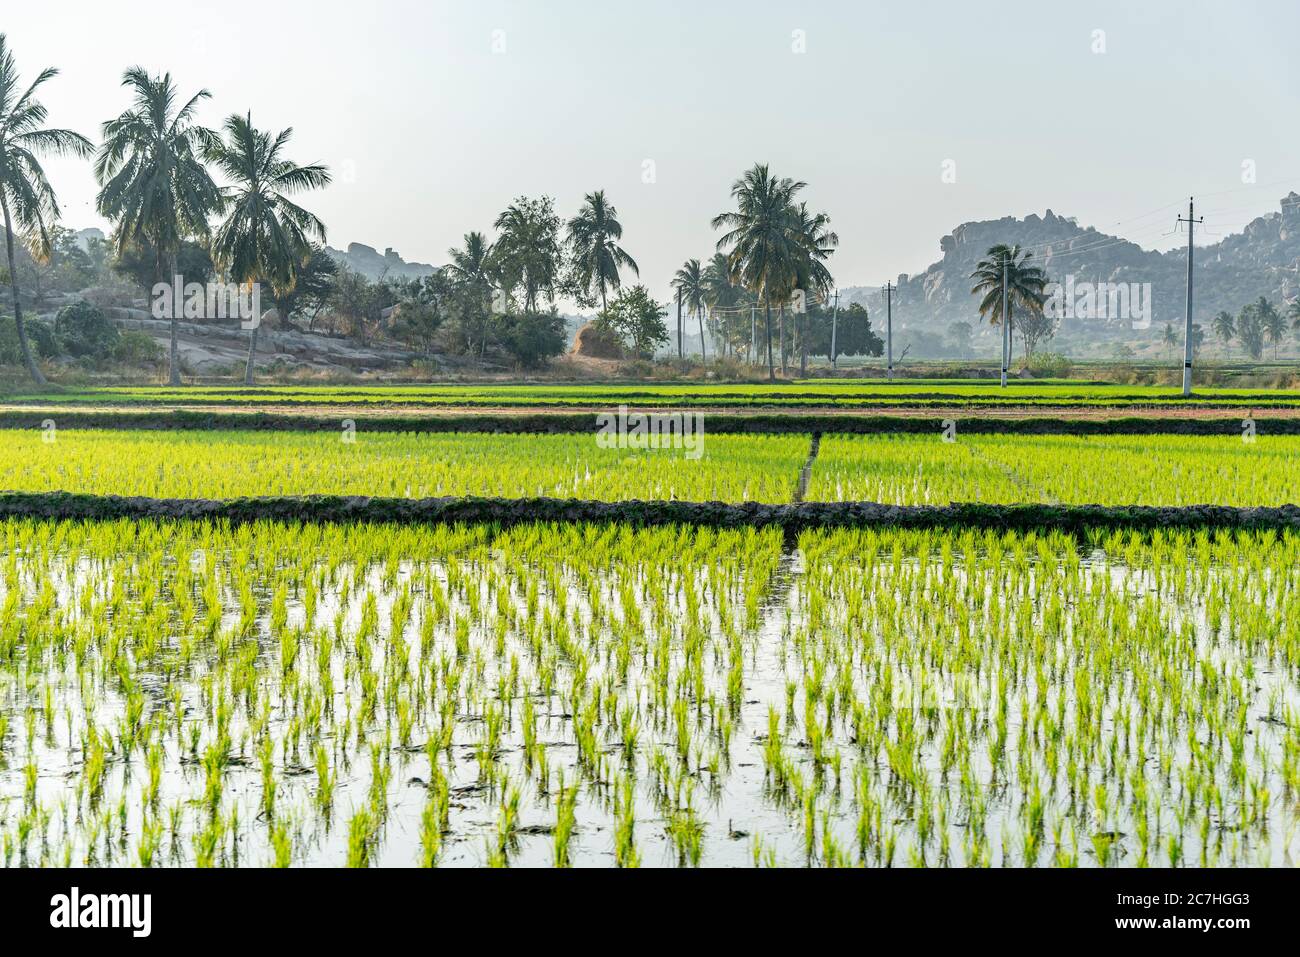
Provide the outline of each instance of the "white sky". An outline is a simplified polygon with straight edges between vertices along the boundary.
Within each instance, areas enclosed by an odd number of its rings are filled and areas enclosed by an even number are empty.
[[[258,127],[296,129],[289,156],[331,165],[338,181],[303,202],[326,221],[331,245],[394,246],[406,259],[440,263],[466,230],[489,231],[496,214],[516,195],[549,193],[568,217],[587,191],[604,187],[625,223],[625,241],[652,290],[666,300],[670,275],[685,258],[710,255],[716,238],[707,221],[727,206],[730,182],[757,160],[809,183],[809,203],[829,212],[843,242],[832,266],[841,285],[873,283],[920,270],[939,257],[938,239],[962,221],[1053,210],[1151,247],[1168,248],[1175,210],[1152,211],[1199,193],[1212,240],[1275,208],[1278,198],[1300,185],[1300,133],[1295,96],[1300,87],[1300,3],[1177,0],[1070,3],[869,2],[740,0],[633,2],[626,0],[382,0],[375,2],[130,2],[8,3],[2,25],[25,77],[54,64],[63,74],[42,88],[51,123],[98,137],[99,124],[127,106],[119,75],[130,64],[173,73],[182,90],[214,93],[200,118],[210,126],[249,108]],[[47,165],[70,227],[98,225],[90,164],[51,160]],[[1245,160],[1255,162],[1256,185],[1241,182]],[[956,183],[941,180],[944,160],[955,161]],[[656,182],[642,183],[643,161],[655,162]],[[1105,30],[1105,53],[1093,53],[1094,30]],[[493,53],[494,31],[504,31],[505,52]],[[793,52],[795,30],[803,31],[806,53]]]

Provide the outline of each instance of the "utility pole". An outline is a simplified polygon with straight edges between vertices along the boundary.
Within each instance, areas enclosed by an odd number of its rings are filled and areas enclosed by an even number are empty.
[[[682,290],[678,288],[676,297],[677,301],[677,337],[678,343],[679,359],[684,359],[682,336],[683,338],[682,309]]]
[[[1008,298],[1009,264],[1008,260],[1004,254],[1003,266],[1001,324],[1003,328],[1001,375],[1001,387],[1006,389],[1008,378],[1010,335],[1010,325],[1008,313]]]
[[[894,375],[892,353],[892,294],[897,288],[887,281],[885,292],[887,303],[887,326],[886,330],[887,364],[887,378],[892,382]]]
[[[837,327],[838,305],[840,295],[837,289],[834,295],[834,304],[832,325],[831,348],[831,363],[833,369],[837,369]]]
[[[1197,222],[1203,223],[1203,217],[1198,221],[1194,215],[1194,196],[1189,201],[1189,213],[1186,219],[1179,217],[1177,222],[1188,224],[1188,237],[1186,291],[1185,344],[1183,378],[1183,397],[1190,397],[1192,388],[1193,350],[1193,294],[1194,276],[1193,272],[1194,238],[1194,227]]]

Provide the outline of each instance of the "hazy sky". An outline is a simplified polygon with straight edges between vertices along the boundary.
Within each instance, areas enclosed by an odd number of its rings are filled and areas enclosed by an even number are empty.
[[[406,259],[441,263],[466,230],[489,230],[496,215],[515,195],[551,194],[568,217],[588,190],[604,188],[621,215],[627,248],[641,265],[642,277],[662,299],[681,260],[710,255],[716,238],[708,219],[729,205],[729,184],[756,160],[808,183],[807,200],[830,214],[842,241],[832,266],[841,285],[874,284],[937,260],[939,238],[963,221],[1052,210],[1160,249],[1184,240],[1171,234],[1176,202],[1201,194],[1210,240],[1240,227],[1299,184],[1300,3],[1279,2],[946,2],[503,0],[336,2],[56,2],[6,5],[2,26],[26,78],[48,64],[63,71],[42,89],[52,122],[97,138],[100,123],[127,106],[119,75],[128,64],[173,73],[182,89],[213,92],[200,117],[208,125],[249,109],[260,128],[294,127],[291,158],[328,163],[338,178],[330,188],[303,201],[327,222],[331,245],[394,246]],[[47,164],[69,226],[98,225],[90,164],[53,160]],[[1245,161],[1254,163],[1256,184],[1242,183]],[[952,161],[956,182],[943,182],[944,161]]]

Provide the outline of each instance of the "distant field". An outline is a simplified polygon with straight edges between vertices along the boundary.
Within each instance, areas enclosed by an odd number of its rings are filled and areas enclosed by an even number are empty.
[[[509,384],[345,386],[199,387],[176,388],[151,386],[91,388],[62,392],[16,393],[0,400],[0,404],[11,406],[213,407],[338,406],[383,407],[597,408],[624,404],[648,407],[712,407],[716,408],[781,407],[990,406],[1020,405],[1078,407],[1166,406],[1277,407],[1300,406],[1300,390],[1259,390],[1232,388],[1199,388],[1191,400],[1184,400],[1179,390],[1164,386],[1133,386],[1065,380],[1014,381],[1004,390],[993,381],[949,380],[910,380],[892,383],[879,380],[804,380],[785,383],[697,384]]]
[[[810,435],[706,435],[698,460],[682,449],[626,450],[600,448],[593,435],[537,435],[358,433],[352,445],[333,433],[97,430],[64,429],[48,444],[39,430],[0,431],[0,489],[27,492],[58,491],[171,498],[220,498],[317,494],[420,498],[467,496],[515,498],[541,497],[614,501],[633,499],[784,503],[793,500],[810,447]],[[805,497],[809,501],[867,501],[900,505],[945,505],[949,502],[1265,506],[1300,503],[1300,436],[1260,436],[1251,444],[1236,436],[1044,436],[966,435],[949,444],[935,434],[822,437]]]

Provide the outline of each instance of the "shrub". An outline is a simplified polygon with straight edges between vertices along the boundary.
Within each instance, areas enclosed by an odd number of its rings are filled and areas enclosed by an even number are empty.
[[[145,365],[157,363],[163,358],[164,353],[162,348],[148,333],[129,331],[120,335],[113,348],[112,357],[119,362],[131,365]]]
[[[1041,352],[1019,360],[1016,367],[1021,370],[1026,370],[1033,376],[1037,378],[1068,378],[1071,371],[1071,361],[1061,353]]]
[[[496,316],[498,342],[522,367],[537,367],[548,359],[564,351],[567,341],[563,317],[553,312]]]
[[[48,323],[35,319],[25,319],[24,323],[30,344],[37,358],[52,358],[61,354],[58,340]],[[23,361],[14,318],[8,315],[0,317],[0,364],[18,365]]]
[[[69,355],[80,358],[85,357],[98,360],[111,357],[120,337],[119,331],[99,308],[87,302],[81,301],[64,307],[56,316],[54,328],[63,348]]]

